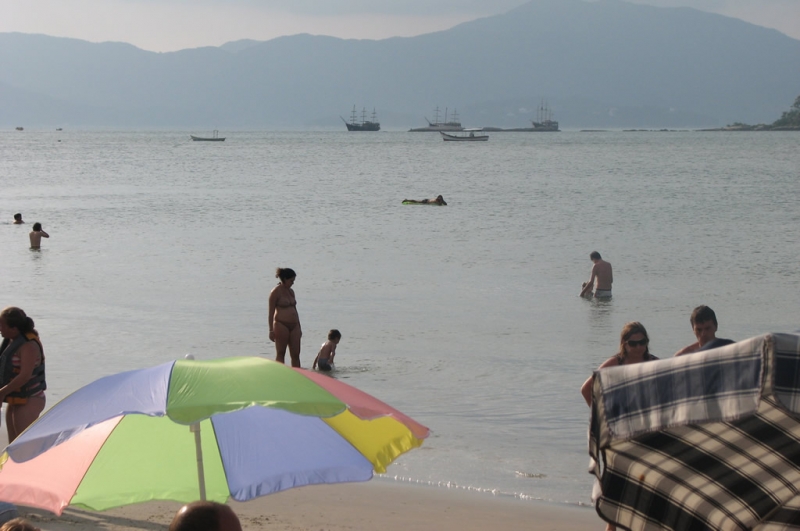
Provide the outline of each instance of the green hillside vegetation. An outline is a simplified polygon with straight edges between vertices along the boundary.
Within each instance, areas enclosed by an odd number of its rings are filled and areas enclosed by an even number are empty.
[[[765,124],[751,125],[737,122],[726,127],[725,130],[800,130],[800,95],[795,100],[790,110],[783,112],[781,118],[769,125]]]

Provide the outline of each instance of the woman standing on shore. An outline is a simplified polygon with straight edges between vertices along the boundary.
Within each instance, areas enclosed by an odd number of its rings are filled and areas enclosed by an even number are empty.
[[[45,367],[43,349],[38,333],[34,327],[34,322],[21,308],[9,307],[0,312],[0,334],[4,338],[0,350],[0,400],[7,402],[6,419],[9,443],[38,418],[45,406]]]
[[[649,353],[649,339],[646,330],[642,324],[638,322],[629,322],[624,325],[620,337],[620,345],[618,353],[601,364],[598,369],[609,367],[634,364],[659,359]],[[591,408],[592,402],[592,391],[594,379],[594,374],[585,381],[581,388],[581,393],[587,403]],[[615,531],[616,527],[608,522],[606,527],[606,531]]]
[[[302,333],[296,306],[296,299],[292,287],[296,278],[296,274],[291,268],[277,268],[276,277],[281,281],[271,292],[269,298],[269,339],[275,343],[276,351],[276,361],[284,363],[287,346],[289,350],[292,367],[300,367],[300,354]]]

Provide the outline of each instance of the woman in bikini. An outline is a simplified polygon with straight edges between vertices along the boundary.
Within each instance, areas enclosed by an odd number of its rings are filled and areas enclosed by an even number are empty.
[[[649,353],[649,339],[646,330],[642,324],[638,322],[629,322],[624,325],[620,337],[620,347],[618,353],[607,360],[599,366],[599,369],[609,367],[639,363],[659,359]],[[591,375],[581,387],[581,392],[587,404],[591,407],[592,403],[592,391],[594,379],[594,375]],[[606,531],[615,531],[616,527],[610,523],[606,525]]]
[[[287,346],[289,350],[292,367],[300,367],[301,338],[302,334],[294,291],[291,289],[297,275],[291,268],[277,268],[276,277],[281,281],[271,292],[269,298],[269,339],[275,343],[276,351],[276,361],[284,363]]]
[[[21,308],[9,307],[0,312],[0,334],[4,338],[0,347],[0,402],[7,402],[6,419],[9,443],[11,442],[34,421],[38,418],[45,406],[45,369],[43,349],[38,333],[34,327],[34,322]]]

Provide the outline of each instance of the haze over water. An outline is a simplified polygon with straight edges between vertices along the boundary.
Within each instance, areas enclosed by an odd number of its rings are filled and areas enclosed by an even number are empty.
[[[589,413],[578,389],[590,372],[616,351],[621,325],[637,319],[649,329],[652,353],[665,358],[693,340],[688,319],[693,306],[708,304],[718,313],[720,336],[741,339],[772,331],[799,330],[800,135],[789,133],[612,132],[606,133],[492,134],[488,143],[445,143],[435,134],[223,132],[226,143],[189,142],[188,132],[0,132],[0,245],[2,249],[1,304],[21,306],[36,322],[47,353],[48,407],[82,385],[107,374],[157,364],[192,353],[198,360],[237,355],[275,356],[267,335],[267,300],[277,265],[297,270],[295,290],[304,334],[301,361],[308,368],[330,327],[342,330],[335,376],[386,401],[434,430],[422,448],[400,457],[383,479],[464,488],[572,504],[588,503],[591,489],[586,442]],[[576,295],[589,274],[592,249],[614,264],[614,299],[606,304],[583,300]],[[38,220],[51,235],[37,252],[28,249],[28,230]],[[440,193],[448,207],[401,205],[403,199],[433,198]],[[26,226],[11,225],[13,213],[22,212]]]

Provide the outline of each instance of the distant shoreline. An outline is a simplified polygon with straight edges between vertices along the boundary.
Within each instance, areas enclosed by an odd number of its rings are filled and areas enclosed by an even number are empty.
[[[800,131],[800,127],[793,127],[789,126],[779,127],[775,127],[761,124],[763,125],[749,126],[737,126],[720,128],[704,129],[698,129],[697,131],[710,132],[725,131],[742,132],[761,131]]]

